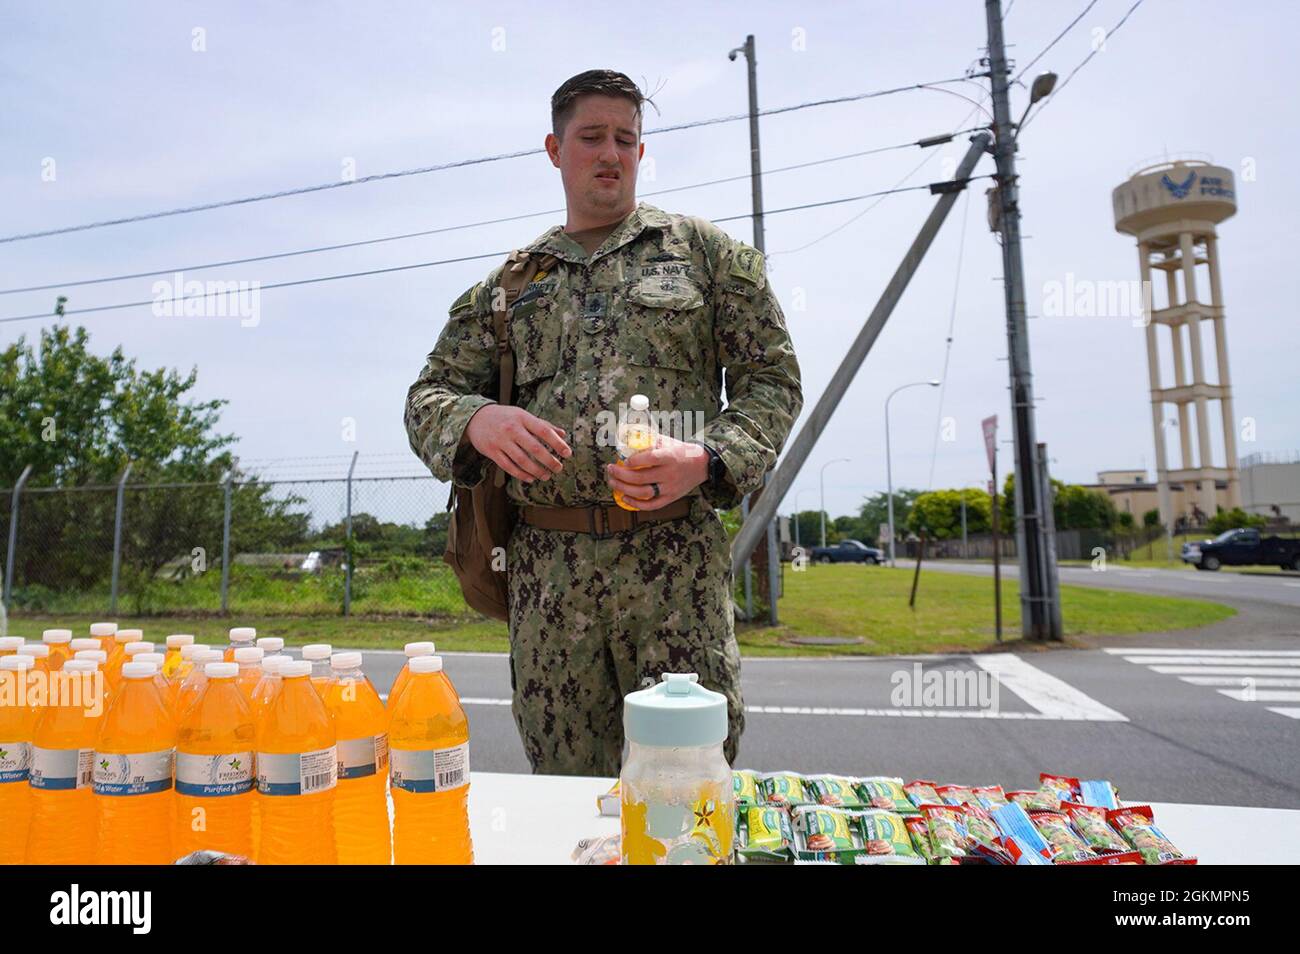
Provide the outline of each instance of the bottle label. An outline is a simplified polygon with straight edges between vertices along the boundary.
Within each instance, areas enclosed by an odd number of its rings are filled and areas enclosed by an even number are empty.
[[[176,791],[182,795],[201,797],[215,797],[245,794],[253,789],[255,776],[253,751],[243,751],[216,755],[208,755],[178,752],[176,758]]]
[[[380,733],[376,735],[338,741],[338,778],[342,780],[366,777],[387,772],[389,756],[387,733]]]
[[[92,769],[94,758],[94,749],[48,749],[33,745],[31,751],[30,775],[29,782],[32,787],[45,790],[72,790],[90,787],[93,783]]]
[[[158,793],[172,788],[174,750],[169,748],[152,752],[125,754],[94,752],[93,784],[95,795],[116,796],[129,796]]]
[[[467,785],[469,781],[469,747],[467,742],[451,748],[413,750],[395,749],[391,750],[391,782],[393,787],[415,793],[440,792]]]
[[[278,796],[307,795],[330,790],[336,786],[338,776],[337,745],[311,752],[290,754],[258,752],[256,758],[258,792],[263,795]]]
[[[32,746],[30,742],[0,742],[0,783],[24,782],[29,779],[32,755]]]

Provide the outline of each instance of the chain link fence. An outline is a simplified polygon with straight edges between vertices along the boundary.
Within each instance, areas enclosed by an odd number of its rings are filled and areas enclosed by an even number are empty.
[[[243,479],[217,483],[132,483],[128,473],[116,484],[58,488],[20,485],[0,490],[0,544],[3,548],[3,604],[10,614],[109,615],[117,614],[352,615],[458,616],[469,613],[454,575],[441,559],[446,540],[448,488],[430,476],[363,476],[281,480]]]

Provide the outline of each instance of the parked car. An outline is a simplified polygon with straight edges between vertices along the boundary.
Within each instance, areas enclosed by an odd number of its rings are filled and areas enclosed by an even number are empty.
[[[1199,570],[1216,571],[1223,565],[1274,565],[1283,569],[1300,571],[1300,540],[1271,536],[1263,537],[1257,529],[1236,528],[1225,532],[1211,540],[1183,544],[1181,555],[1183,562],[1192,564]]]
[[[849,539],[830,546],[812,548],[809,555],[812,561],[818,563],[858,562],[875,565],[883,562],[883,554],[881,550],[867,546],[860,541]]]

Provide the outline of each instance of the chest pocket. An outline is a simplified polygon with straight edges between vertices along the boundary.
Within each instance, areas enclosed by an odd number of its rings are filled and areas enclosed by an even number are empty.
[[[522,296],[511,308],[509,314],[509,333],[516,364],[515,383],[521,387],[556,374],[559,362],[561,329],[555,314],[556,304],[554,291]]]
[[[626,309],[619,326],[618,349],[631,363],[644,366],[704,373],[711,357],[706,344],[710,338],[708,315],[702,290],[693,280],[684,276],[652,276],[633,280],[624,291]]]

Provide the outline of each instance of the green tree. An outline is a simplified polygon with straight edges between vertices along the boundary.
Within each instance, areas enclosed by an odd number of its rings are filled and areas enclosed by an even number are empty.
[[[1119,514],[1108,494],[1078,485],[1067,484],[1053,478],[1052,482],[1054,501],[1053,514],[1057,530],[1088,529],[1111,530],[1117,526]],[[1009,531],[1015,524],[1015,485],[1014,472],[1006,476],[1000,503],[1003,527]]]
[[[859,515],[873,540],[879,538],[886,543],[879,531],[880,526],[888,524],[888,493],[880,492],[865,499],[859,509]],[[899,488],[894,491],[894,514],[895,528],[900,531],[907,526],[908,517],[917,498],[922,494],[921,490],[908,488]]]
[[[929,537],[936,539],[960,538],[962,526],[961,521],[962,499],[966,501],[966,520],[968,533],[985,533],[991,526],[991,499],[986,492],[977,488],[966,488],[926,492],[917,497],[908,518],[907,529],[918,535],[924,530]]]
[[[1225,511],[1221,507],[1208,522],[1207,528],[1209,532],[1216,535],[1235,528],[1248,528],[1261,529],[1265,527],[1267,522],[1266,518],[1261,515],[1250,514],[1239,508]]]
[[[1144,528],[1155,528],[1161,526],[1160,517],[1160,513],[1158,508],[1154,508],[1143,513],[1142,520],[1142,524]]]

